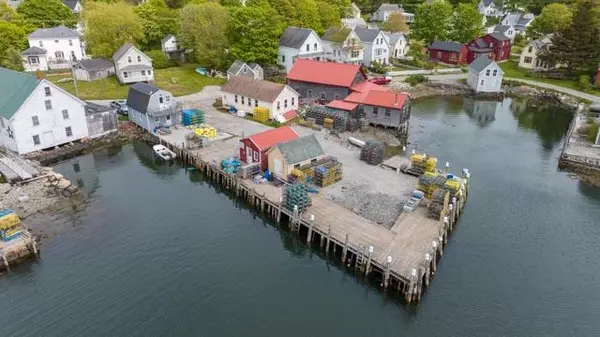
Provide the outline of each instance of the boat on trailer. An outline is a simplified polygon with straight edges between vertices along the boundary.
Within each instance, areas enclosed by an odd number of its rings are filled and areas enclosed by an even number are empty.
[[[172,160],[176,158],[176,154],[172,151],[163,145],[159,144],[153,146],[153,149],[156,154],[160,157],[165,160]]]

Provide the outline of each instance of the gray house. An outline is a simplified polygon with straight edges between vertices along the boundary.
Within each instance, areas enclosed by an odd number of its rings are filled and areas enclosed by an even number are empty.
[[[235,60],[232,64],[227,71],[227,77],[228,81],[232,76],[243,76],[252,78],[256,80],[264,80],[264,73],[263,68],[259,65],[255,63],[246,63],[239,60]]]
[[[406,93],[391,92],[384,89],[367,88],[367,91],[360,92],[356,91],[344,99],[344,101],[359,104],[359,112],[368,120],[370,124],[377,126],[389,127],[407,131],[411,108],[411,101],[410,96]]]
[[[155,86],[147,83],[137,83],[129,87],[129,92],[127,100],[128,112],[130,121],[151,132],[156,132],[157,127],[167,127],[179,123],[181,112],[181,106],[169,91],[162,90]]]
[[[89,102],[86,102],[85,112],[89,135],[90,138],[95,138],[103,136],[118,130],[117,114],[115,109],[110,107]]]
[[[99,79],[105,78],[111,75],[115,75],[115,71],[113,63],[107,60],[103,59],[90,59],[88,60],[82,60],[78,62],[74,68],[75,72],[75,76],[77,80],[86,81],[93,81]]]

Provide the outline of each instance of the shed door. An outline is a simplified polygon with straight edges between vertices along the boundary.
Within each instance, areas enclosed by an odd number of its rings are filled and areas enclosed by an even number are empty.
[[[274,172],[275,176],[281,177],[282,175],[282,161],[279,159],[274,159]]]
[[[246,162],[249,164],[253,162],[252,157],[252,150],[250,146],[246,147]]]

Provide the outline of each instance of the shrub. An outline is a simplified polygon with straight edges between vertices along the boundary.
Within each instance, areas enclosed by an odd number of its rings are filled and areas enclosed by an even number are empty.
[[[371,66],[371,71],[373,71],[375,73],[381,74],[385,74],[386,70],[386,68],[385,66],[375,62],[373,62]]]
[[[419,74],[420,75],[414,75],[408,76],[405,80],[405,82],[410,84],[411,86],[415,86],[421,83],[427,82],[428,78],[423,75]]]
[[[582,75],[579,77],[578,84],[577,83],[579,90],[583,91],[587,91],[591,89],[592,87],[591,83],[590,82],[590,77],[587,75]]]
[[[593,143],[595,142],[598,133],[599,127],[599,126],[597,123],[593,122],[589,125],[589,127],[587,131],[587,137],[586,135],[587,140]]]
[[[171,61],[169,59],[162,51],[158,50],[152,50],[145,53],[152,59],[152,64],[154,69],[162,69],[174,66],[174,63]]]
[[[514,45],[521,47],[524,47],[526,41],[525,40],[524,36],[520,34],[518,34],[515,36]]]

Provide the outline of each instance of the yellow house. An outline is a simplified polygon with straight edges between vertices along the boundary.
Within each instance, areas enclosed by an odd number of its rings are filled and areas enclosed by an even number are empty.
[[[313,134],[295,140],[284,143],[280,143],[273,147],[267,152],[268,156],[268,166],[271,173],[277,177],[284,178],[291,174],[294,168],[299,168],[308,164],[316,162],[326,157],[326,154],[321,145]]]

